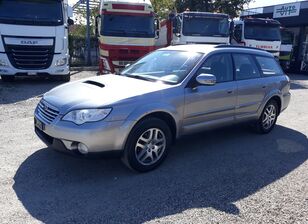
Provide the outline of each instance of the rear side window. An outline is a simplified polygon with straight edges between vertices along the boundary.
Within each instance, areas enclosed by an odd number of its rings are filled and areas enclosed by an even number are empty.
[[[239,80],[252,79],[261,77],[257,66],[252,56],[251,56],[247,54],[233,54],[235,68],[236,74],[236,79]]]
[[[263,76],[272,76],[279,75],[283,74],[283,72],[278,64],[275,60],[275,59],[267,57],[256,56],[256,59],[258,63],[259,64],[263,74]]]

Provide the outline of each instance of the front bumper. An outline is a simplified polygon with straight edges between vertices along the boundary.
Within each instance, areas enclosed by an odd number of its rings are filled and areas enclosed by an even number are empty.
[[[82,125],[77,125],[71,122],[63,121],[59,119],[50,124],[43,122],[35,115],[35,119],[43,123],[43,127],[39,127],[35,124],[35,131],[37,135],[46,145],[51,147],[60,151],[71,152],[75,153],[78,149],[77,148],[78,144],[81,143],[88,147],[88,154],[102,153],[106,153],[121,154],[123,150],[127,135],[123,127],[122,129],[123,121],[106,122],[102,121],[90,123],[86,123]]]
[[[67,57],[67,61],[69,59],[68,55],[64,54],[56,54],[54,55],[52,63],[50,67],[46,69],[35,70],[30,70],[18,69],[13,66],[12,65],[9,60],[6,54],[4,53],[0,53],[0,59],[1,61],[5,61],[7,65],[5,66],[0,66],[0,74],[3,75],[21,75],[25,76],[30,75],[68,75],[70,71],[70,69],[68,63],[62,66],[57,66],[55,65],[57,61],[57,60]]]

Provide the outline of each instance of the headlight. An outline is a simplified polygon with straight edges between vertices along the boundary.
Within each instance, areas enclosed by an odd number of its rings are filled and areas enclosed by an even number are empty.
[[[61,58],[63,59],[58,59],[56,62],[56,66],[62,66],[66,64],[67,62],[67,58]]]
[[[70,121],[78,125],[85,124],[83,123],[90,122],[94,122],[102,120],[106,118],[110,113],[112,109],[110,108],[106,108],[108,109],[91,109],[75,110],[68,113],[62,118],[62,120],[69,121]]]
[[[1,59],[0,60],[0,66],[2,67],[6,67],[8,65],[6,61]]]

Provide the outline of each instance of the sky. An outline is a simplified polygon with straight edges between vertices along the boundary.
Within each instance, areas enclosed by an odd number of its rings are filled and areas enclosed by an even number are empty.
[[[272,5],[277,4],[282,4],[291,2],[295,2],[297,0],[271,0],[273,1],[269,0],[254,0],[253,2],[249,4],[249,8],[254,8],[259,7]],[[69,4],[72,5],[78,1],[76,0],[69,0]]]

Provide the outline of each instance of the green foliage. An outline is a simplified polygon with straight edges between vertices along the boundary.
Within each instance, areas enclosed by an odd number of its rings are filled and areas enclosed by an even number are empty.
[[[153,6],[155,13],[161,18],[167,18],[167,17],[170,12],[171,11],[175,9],[175,0],[151,0],[151,2]]]

